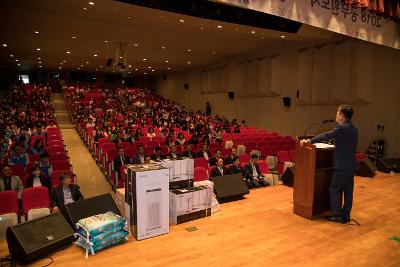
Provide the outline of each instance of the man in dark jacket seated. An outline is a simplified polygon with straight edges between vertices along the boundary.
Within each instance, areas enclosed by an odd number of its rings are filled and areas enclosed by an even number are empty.
[[[243,175],[244,170],[243,169],[240,165],[240,161],[238,157],[234,157],[233,159],[233,163],[232,164],[228,169],[228,173],[231,174],[239,174]]]
[[[155,153],[151,155],[151,160],[155,161],[159,161],[164,159],[164,156],[162,154],[161,148],[160,146],[156,146],[154,152],[155,150]]]
[[[213,177],[226,175],[228,174],[226,168],[223,167],[223,160],[221,157],[217,159],[217,166],[211,171],[211,175],[209,176]]]
[[[249,188],[256,187],[256,188],[269,185],[268,182],[265,181],[264,177],[261,172],[258,163],[258,155],[256,154],[252,154],[250,163],[245,166],[244,171],[244,177]]]
[[[185,150],[182,154],[182,158],[183,157],[191,158],[192,159],[196,157],[196,155],[192,150],[192,145],[190,144],[189,143],[186,147],[186,152]]]
[[[83,199],[83,196],[80,191],[80,187],[78,185],[71,183],[74,181],[73,180],[70,174],[66,173],[65,173],[60,176],[61,183],[54,188],[52,192],[51,199],[53,209],[53,213],[58,211],[65,205],[73,202],[78,201]],[[56,177],[52,178],[56,180]]]
[[[118,150],[118,156],[115,157],[113,162],[114,166],[114,171],[119,174],[121,166],[126,164],[130,164],[131,163],[131,159],[127,156],[124,153],[124,148],[120,147]]]
[[[224,165],[234,164],[233,163],[233,159],[236,157],[238,157],[237,153],[237,149],[236,147],[232,147],[231,150],[231,154],[227,156],[224,160]]]

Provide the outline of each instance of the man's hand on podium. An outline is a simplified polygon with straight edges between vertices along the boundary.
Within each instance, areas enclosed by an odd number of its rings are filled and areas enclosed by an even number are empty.
[[[310,140],[308,139],[302,139],[304,140],[300,140],[300,145],[303,146],[305,144],[310,143]]]

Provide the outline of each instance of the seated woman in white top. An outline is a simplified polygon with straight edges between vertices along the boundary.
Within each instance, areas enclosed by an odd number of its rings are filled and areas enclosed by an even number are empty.
[[[176,145],[185,145],[186,143],[186,141],[183,134],[181,133],[179,133],[177,138],[175,142]]]
[[[152,141],[152,138],[156,136],[155,132],[154,134],[154,130],[151,126],[151,128],[149,128],[147,135]]]
[[[41,170],[40,166],[38,164],[34,164],[31,168],[28,179],[26,181],[26,186],[27,188],[34,187],[42,186],[48,188],[49,194],[50,197],[51,193],[52,186],[50,181],[46,174],[42,173]]]

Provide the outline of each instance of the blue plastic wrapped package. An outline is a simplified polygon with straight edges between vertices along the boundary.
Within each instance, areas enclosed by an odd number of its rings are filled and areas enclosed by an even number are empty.
[[[76,225],[78,229],[84,230],[87,234],[87,236],[93,236],[98,235],[109,230],[109,229],[113,229],[116,227],[126,226],[126,221],[123,217],[119,216],[112,212],[107,212],[107,213],[95,215],[79,220]]]

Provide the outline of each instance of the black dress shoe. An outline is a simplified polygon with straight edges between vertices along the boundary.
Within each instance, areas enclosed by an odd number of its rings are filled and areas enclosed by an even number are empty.
[[[349,223],[350,221],[350,217],[343,217],[343,222],[345,223]]]
[[[329,221],[340,223],[345,223],[344,219],[342,217],[332,216],[327,216],[329,217],[324,217]]]

